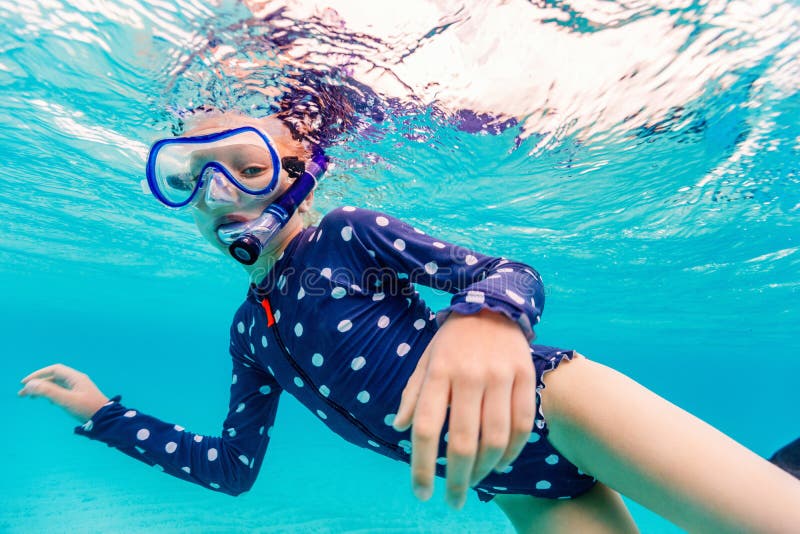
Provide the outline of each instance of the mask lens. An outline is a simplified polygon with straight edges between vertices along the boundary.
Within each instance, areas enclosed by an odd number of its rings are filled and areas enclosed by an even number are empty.
[[[280,167],[278,155],[266,136],[251,128],[242,128],[210,135],[162,140],[152,147],[148,163],[148,183],[156,197],[172,207],[184,206],[193,200],[202,184],[200,178],[203,172],[210,164],[223,169],[226,176],[236,187],[249,194],[258,195],[270,192],[277,182]]]

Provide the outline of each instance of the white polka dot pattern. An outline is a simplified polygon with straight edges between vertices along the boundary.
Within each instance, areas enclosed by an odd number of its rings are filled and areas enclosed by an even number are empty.
[[[468,291],[466,298],[466,302],[475,303],[481,304],[485,302],[485,294],[481,291],[474,291],[470,290],[472,291]]]
[[[516,303],[519,304],[524,304],[525,302],[524,298],[515,292],[509,289],[506,289],[504,293]]]
[[[342,287],[335,287],[331,292],[331,296],[335,299],[340,299],[346,295],[346,290]]]
[[[397,407],[402,386],[387,367],[413,365],[387,356],[410,357],[411,350],[430,338],[436,327],[435,318],[418,294],[399,294],[384,275],[375,279],[360,276],[366,268],[388,268],[404,287],[419,282],[441,284],[465,279],[468,285],[460,285],[452,306],[471,304],[466,310],[476,310],[487,303],[519,318],[523,330],[538,322],[537,301],[541,292],[535,272],[520,264],[484,256],[438,240],[409,225],[370,211],[349,206],[334,211],[340,215],[305,232],[308,239],[294,242],[285,262],[279,263],[270,278],[278,290],[270,298],[275,322],[281,321],[281,308],[291,310],[280,332],[286,343],[286,355],[270,340],[264,314],[258,303],[242,307],[233,321],[231,351],[235,358],[231,383],[231,410],[220,439],[193,434],[181,435],[182,426],[156,426],[148,416],[122,408],[132,443],[148,463],[156,461],[172,473],[183,472],[183,477],[213,488],[237,492],[239,481],[222,478],[233,462],[239,475],[243,465],[253,469],[259,446],[271,436],[274,413],[267,408],[277,401],[277,392],[286,387],[336,432],[381,453],[393,455],[399,450],[411,454],[410,429],[398,431],[392,427],[396,414],[387,411]],[[556,478],[567,463],[560,455],[547,453],[539,457],[539,473],[509,466],[502,472],[509,477],[495,491],[513,491],[519,477],[526,476],[529,489],[548,492],[548,496],[566,495]],[[376,437],[343,428],[348,417],[358,418],[368,428],[379,427]],[[104,428],[90,420],[82,426],[87,433],[94,424],[92,437],[101,439]],[[262,369],[275,376],[271,365],[277,365],[279,387]],[[441,473],[448,459],[436,457],[437,471]],[[537,429],[527,440],[533,444],[542,441]],[[300,265],[318,276],[298,276]],[[294,372],[285,358],[291,358],[300,369]],[[398,444],[383,447],[383,439]],[[222,450],[220,443],[237,447]]]

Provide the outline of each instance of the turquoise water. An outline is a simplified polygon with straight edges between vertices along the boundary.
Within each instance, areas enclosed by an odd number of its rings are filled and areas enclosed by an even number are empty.
[[[234,499],[173,479],[100,444],[72,435],[73,419],[44,400],[17,399],[18,379],[44,365],[60,361],[88,373],[108,396],[121,393],[126,404],[197,432],[216,434],[225,415],[229,376],[227,326],[246,289],[247,277],[232,261],[223,259],[197,235],[188,216],[165,210],[139,188],[147,145],[175,125],[174,111],[204,102],[263,114],[264,88],[280,85],[286,72],[257,63],[281,55],[258,39],[278,27],[301,27],[308,49],[296,44],[291,57],[324,70],[347,60],[352,77],[386,99],[386,118],[379,124],[367,116],[330,151],[336,165],[316,196],[320,212],[344,203],[384,210],[442,238],[532,264],[544,275],[548,301],[538,341],[574,349],[618,369],[765,456],[797,436],[799,277],[800,46],[797,4],[784,2],[660,4],[479,3],[419,2],[385,16],[348,3],[295,2],[268,24],[257,21],[237,2],[0,2],[0,89],[4,124],[0,136],[4,164],[0,170],[0,286],[2,297],[1,407],[8,433],[0,448],[6,470],[0,488],[0,532],[146,532],[160,530],[214,532],[513,532],[501,512],[471,495],[463,512],[446,508],[440,481],[431,503],[417,503],[410,491],[408,467],[347,445],[285,395],[264,466],[253,491]],[[499,135],[471,134],[452,126],[457,109],[473,109],[520,121]],[[677,528],[630,502],[642,532],[679,532]],[[427,293],[434,308],[446,304],[443,296]],[[512,17],[519,31],[507,32],[503,16]]]

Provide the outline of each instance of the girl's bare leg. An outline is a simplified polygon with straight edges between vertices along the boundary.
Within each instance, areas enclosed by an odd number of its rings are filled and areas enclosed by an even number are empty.
[[[544,378],[546,386],[542,393],[542,409],[550,430],[549,440],[562,454],[585,472],[690,532],[739,532],[796,533],[800,527],[800,482],[791,476],[702,421],[655,394],[619,372],[577,355],[572,362],[565,360]],[[748,393],[743,389],[741,402]]]
[[[633,534],[639,532],[620,495],[600,482],[592,490],[572,500],[558,500],[538,498],[526,495],[513,495],[499,494],[493,499],[509,519],[519,534],[545,533],[550,534],[562,533],[599,534]]]

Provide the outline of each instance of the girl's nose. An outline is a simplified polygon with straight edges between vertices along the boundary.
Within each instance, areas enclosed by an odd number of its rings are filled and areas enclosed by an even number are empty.
[[[204,180],[208,182],[205,192],[205,204],[210,207],[217,207],[234,203],[238,201],[238,196],[234,187],[223,173],[215,169],[210,168],[206,170]]]

